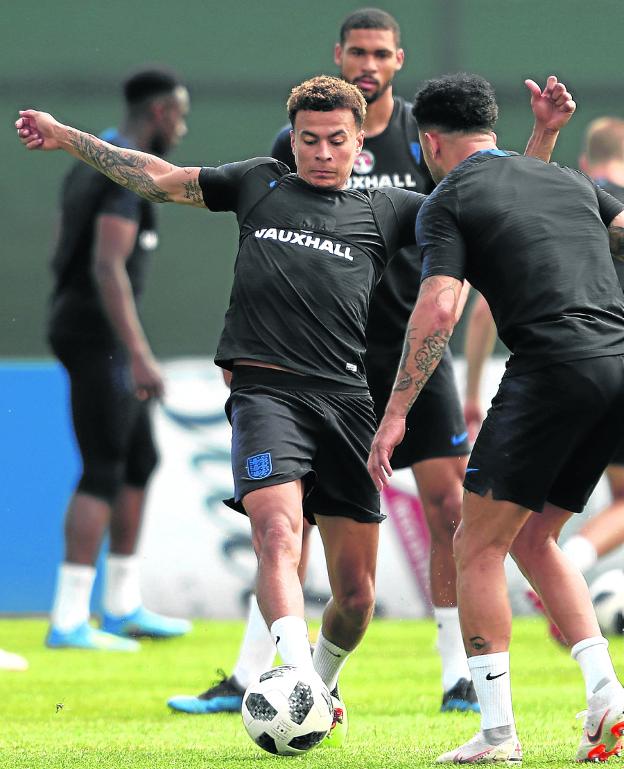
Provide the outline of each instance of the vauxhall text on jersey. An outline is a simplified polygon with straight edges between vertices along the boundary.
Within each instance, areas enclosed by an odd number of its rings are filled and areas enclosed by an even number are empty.
[[[365,137],[363,149],[356,159],[348,185],[353,190],[363,191],[391,187],[410,189],[427,195],[435,186],[424,161],[418,139],[417,125],[411,113],[411,105],[395,95],[392,116],[384,131],[373,137]],[[384,364],[396,369],[399,361],[406,325],[417,296],[420,283],[420,250],[414,246],[401,250],[393,256],[372,297],[366,334],[368,351],[367,360],[378,354],[384,356]],[[290,144],[289,127],[285,127],[277,136],[271,154],[295,171],[296,167]]]
[[[333,255],[339,256],[353,262],[350,246],[343,247],[340,243],[319,236],[315,236],[313,232],[307,231],[294,232],[291,230],[287,230],[272,228],[264,228],[256,230],[254,234],[256,238],[279,240],[280,242],[289,243],[328,252]]]
[[[235,359],[256,360],[280,365],[303,374],[320,376],[330,380],[367,387],[362,358],[365,347],[365,327],[370,296],[391,254],[401,247],[415,242],[414,221],[425,196],[402,189],[388,188],[363,192],[351,190],[324,190],[308,184],[272,158],[259,158],[214,168],[202,168],[199,179],[207,207],[215,211],[235,211],[241,231],[230,303],[215,360],[217,364],[230,369]]]

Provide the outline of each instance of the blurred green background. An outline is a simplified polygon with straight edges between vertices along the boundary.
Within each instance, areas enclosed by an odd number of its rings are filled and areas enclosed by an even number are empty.
[[[1,193],[3,246],[0,273],[0,357],[36,357],[48,355],[43,333],[46,299],[51,285],[48,263],[54,237],[60,179],[72,160],[62,153],[26,153],[17,142],[12,128],[18,108],[29,106],[50,111],[61,120],[96,133],[118,122],[122,112],[120,83],[127,72],[148,62],[172,65],[188,80],[192,101],[188,135],[170,159],[186,165],[215,164],[268,153],[276,131],[286,122],[284,104],[291,86],[314,73],[335,73],[332,52],[342,18],[362,3],[284,0],[214,2],[210,0],[77,2],[73,0],[19,4],[5,1],[0,10],[0,104],[3,120]],[[502,112],[498,130],[500,146],[522,150],[532,122],[523,80],[527,76],[542,82],[549,73],[557,73],[573,92],[579,106],[573,121],[560,140],[555,159],[575,166],[585,125],[598,114],[622,115],[622,0],[394,0],[378,4],[395,15],[401,25],[407,61],[395,84],[396,92],[410,98],[424,78],[462,69],[481,73],[496,85]],[[234,216],[163,205],[161,214],[161,247],[156,253],[142,314],[155,351],[160,357],[213,353],[228,299],[237,240]]]

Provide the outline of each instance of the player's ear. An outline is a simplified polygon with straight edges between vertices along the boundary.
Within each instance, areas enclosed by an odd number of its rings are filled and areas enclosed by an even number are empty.
[[[364,141],[365,135],[363,130],[360,130],[357,135],[356,138],[356,154],[360,154],[362,150]]]
[[[403,67],[405,55],[403,48],[399,48],[396,53],[396,61],[397,65],[396,69],[399,70]]]
[[[340,43],[336,43],[334,47],[334,63],[339,67],[341,66],[343,51],[342,45]]]
[[[578,162],[580,170],[589,175],[589,165],[586,154],[582,153],[579,158]]]
[[[496,133],[492,131],[491,133],[492,139],[495,142],[493,143],[497,143],[497,135]]]
[[[290,139],[291,149],[293,153],[294,156],[295,154],[295,134],[294,130],[290,130]]]
[[[438,134],[434,132],[425,132],[421,134],[421,138],[424,138],[426,147],[431,157],[438,157],[440,150],[440,139]]]

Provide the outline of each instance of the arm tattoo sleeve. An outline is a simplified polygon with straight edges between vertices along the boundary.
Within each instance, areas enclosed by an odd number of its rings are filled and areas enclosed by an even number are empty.
[[[191,181],[187,182],[184,182],[184,197],[194,203],[204,204],[204,200],[202,191],[201,187],[197,181]]]
[[[149,164],[149,158],[142,153],[113,147],[89,134],[70,130],[69,142],[83,160],[110,178],[115,182],[133,191],[152,202],[168,202],[172,199],[167,192],[156,185],[152,177],[146,169]],[[186,190],[186,196],[190,197],[191,191]]]
[[[624,261],[624,228],[612,225],[608,227],[610,251],[613,257],[621,261]]]
[[[450,329],[438,329],[424,338],[422,344],[413,354],[411,359],[415,362],[416,369],[422,376],[418,377],[411,374],[407,369],[412,351],[410,343],[410,339],[414,337],[416,329],[410,327],[406,336],[402,358],[394,387],[394,391],[402,391],[414,388],[412,396],[409,401],[409,407],[411,407],[441,358],[451,334]]]

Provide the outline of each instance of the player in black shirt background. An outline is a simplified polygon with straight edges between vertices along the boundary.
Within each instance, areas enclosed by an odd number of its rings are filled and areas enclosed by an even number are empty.
[[[380,489],[392,472],[389,459],[404,432],[405,416],[441,357],[452,332],[463,281],[468,279],[488,300],[501,339],[511,351],[507,369],[472,452],[466,474],[462,519],[454,543],[458,580],[458,600],[463,636],[481,709],[481,731],[468,743],[439,757],[438,763],[519,762],[523,755],[516,734],[511,701],[509,657],[511,614],[505,585],[504,558],[510,551],[570,644],[585,681],[588,708],[577,760],[604,760],[618,751],[620,734],[624,729],[624,691],[616,676],[580,570],[561,553],[556,541],[562,526],[574,512],[581,512],[624,429],[624,299],[610,256],[624,257],[624,206],[579,172],[497,149],[494,131],[498,110],[491,85],[478,76],[455,75],[428,82],[416,96],[414,109],[428,166],[439,185],[424,204],[417,219],[417,238],[423,250],[423,283],[406,332],[403,357],[390,400],[372,446],[368,469]]]
[[[461,514],[462,484],[469,451],[468,435],[454,376],[451,354],[447,352],[419,401],[410,413],[406,438],[393,456],[393,468],[412,467],[431,534],[430,579],[434,614],[438,630],[437,647],[441,655],[443,695],[441,710],[478,710],[462,641],[457,610],[452,539]],[[393,78],[403,65],[404,53],[400,46],[400,29],[395,19],[384,11],[375,8],[354,11],[342,22],[334,59],[342,77],[359,88],[367,103],[363,145],[347,184],[350,189],[362,191],[394,186],[428,193],[435,187],[422,156],[416,122],[411,112],[411,105],[393,93]],[[381,418],[399,364],[406,325],[418,293],[421,262],[420,252],[414,245],[395,254],[372,295],[366,329],[365,368],[377,418]],[[172,709],[193,713],[208,713],[240,710],[244,690],[254,676],[271,665],[276,649],[257,605],[252,596],[246,632],[233,673],[198,696],[178,695],[167,701]],[[553,79],[543,99],[538,86],[532,107],[540,106],[544,112],[535,119],[553,129],[556,119],[566,121],[570,113],[558,111],[557,100],[564,88]],[[287,125],[277,136],[270,154],[296,171],[290,136],[291,128]],[[537,146],[538,130],[527,150],[548,157],[556,131],[543,148]],[[475,310],[488,310],[481,296]],[[307,547],[308,528],[304,529],[304,552]]]
[[[53,257],[54,288],[48,315],[48,338],[53,351],[67,371],[70,380],[72,420],[83,466],[82,474],[68,508],[65,523],[65,560],[59,567],[50,629],[45,642],[51,648],[70,647],[134,652],[137,642],[120,636],[174,637],[189,631],[188,621],[159,616],[141,606],[139,561],[136,550],[145,497],[145,488],[157,461],[147,398],[163,394],[163,380],[142,328],[137,309],[144,287],[150,259],[158,241],[154,206],[131,191],[118,186],[83,163],[75,163],[63,182],[60,232]],[[145,69],[129,77],[124,85],[126,113],[122,127],[103,135],[112,144],[164,154],[186,133],[185,117],[189,101],[187,90],[175,75],[163,69]],[[96,559],[106,531],[110,534],[102,612],[102,630],[93,629],[88,622]]]

